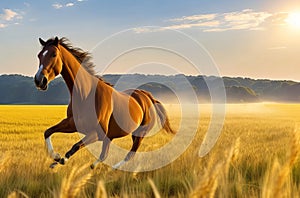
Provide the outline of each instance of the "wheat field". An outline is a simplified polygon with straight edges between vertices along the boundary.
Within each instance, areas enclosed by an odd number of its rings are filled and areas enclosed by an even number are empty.
[[[298,158],[300,140],[300,104],[282,104],[260,103],[258,104],[226,104],[226,116],[220,138],[211,152],[203,158],[198,157],[199,146],[209,125],[211,114],[210,105],[206,104],[200,105],[201,115],[197,134],[188,149],[177,159],[172,163],[160,169],[147,172],[135,173],[113,170],[105,164],[101,164],[94,170],[90,170],[89,165],[96,159],[85,149],[78,151],[68,162],[65,166],[57,166],[54,170],[48,167],[53,161],[47,157],[44,144],[43,133],[47,128],[58,122],[65,117],[66,106],[0,106],[0,197],[262,197],[266,198],[277,197],[297,197],[300,193],[300,166]],[[55,134],[52,139],[55,150],[61,154],[65,154],[80,137],[76,134]],[[171,139],[170,135],[161,132],[156,135],[143,141],[139,151],[145,151],[159,148]],[[166,105],[170,115],[171,123],[176,128],[181,116],[173,105]],[[131,137],[125,137],[114,142],[128,149],[131,144]],[[188,130],[188,126],[183,126]]]

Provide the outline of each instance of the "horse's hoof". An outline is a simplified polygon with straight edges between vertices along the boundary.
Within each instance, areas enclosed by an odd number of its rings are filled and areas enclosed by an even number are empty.
[[[64,157],[60,159],[59,162],[61,165],[65,165],[68,160],[68,158]]]
[[[55,168],[58,164],[58,162],[53,162],[50,166],[51,169]]]
[[[61,158],[59,161],[60,164],[63,165],[67,162],[66,161],[65,158]]]
[[[120,167],[126,163],[126,162],[127,161],[123,160],[118,163],[112,166],[112,169],[115,170],[119,169]]]
[[[61,159],[61,157],[59,153],[57,153],[55,154],[53,159],[55,160],[53,161],[59,162]]]
[[[91,164],[90,167],[92,170],[96,167],[95,166],[94,164]]]

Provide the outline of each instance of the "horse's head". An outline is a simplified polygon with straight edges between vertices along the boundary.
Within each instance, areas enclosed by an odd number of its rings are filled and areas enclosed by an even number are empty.
[[[56,36],[55,39],[50,39],[47,41],[45,41],[40,38],[39,39],[40,43],[43,47],[41,51],[40,51],[38,55],[39,61],[39,68],[34,78],[35,83],[37,88],[42,90],[46,90],[50,81],[52,81],[55,77],[61,73],[63,64],[62,61],[59,48],[58,49],[59,41],[59,40]]]

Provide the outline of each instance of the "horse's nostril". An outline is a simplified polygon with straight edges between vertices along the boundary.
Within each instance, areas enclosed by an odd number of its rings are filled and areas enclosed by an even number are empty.
[[[42,82],[43,85],[47,85],[47,81],[48,81],[46,77],[43,77]]]

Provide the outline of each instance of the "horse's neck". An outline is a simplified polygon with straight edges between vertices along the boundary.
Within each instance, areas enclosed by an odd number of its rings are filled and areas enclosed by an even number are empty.
[[[68,88],[71,95],[71,97],[75,95],[81,98],[77,98],[83,100],[87,98],[93,91],[94,93],[95,88],[97,85],[98,79],[94,76],[90,74],[84,69],[73,55],[63,47],[61,46],[60,45],[60,50],[62,55],[63,67],[61,74],[66,83]]]

